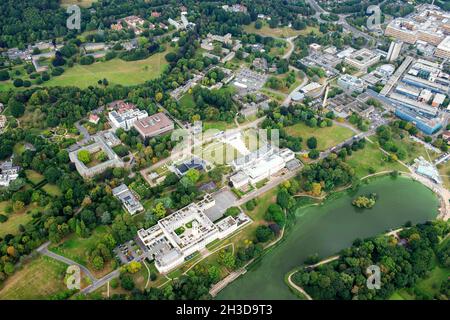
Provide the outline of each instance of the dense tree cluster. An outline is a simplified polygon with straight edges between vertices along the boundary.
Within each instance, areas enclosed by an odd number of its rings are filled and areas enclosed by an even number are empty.
[[[440,256],[444,250],[448,253],[448,243],[445,249],[440,249],[439,240],[445,237],[450,231],[448,224],[442,221],[435,221],[405,229],[399,233],[400,241],[392,236],[381,235],[367,240],[356,240],[351,248],[342,250],[338,260],[320,266],[314,269],[306,268],[295,274],[293,278],[294,282],[302,287],[315,299],[324,299],[347,300],[356,299],[363,300],[388,299],[396,289],[413,287],[419,279],[425,277],[432,268],[435,255]],[[366,285],[368,275],[365,269],[373,264],[381,268],[381,286],[379,290],[369,290]],[[435,298],[445,298],[441,295]]]

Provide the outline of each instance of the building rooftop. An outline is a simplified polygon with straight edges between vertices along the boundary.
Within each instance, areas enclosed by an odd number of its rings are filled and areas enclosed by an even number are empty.
[[[158,113],[136,121],[134,125],[139,132],[146,136],[150,136],[158,134],[162,129],[169,127],[173,127],[173,122],[163,113]]]
[[[142,205],[139,201],[125,184],[121,184],[121,185],[117,187],[112,190],[113,195],[121,201],[129,213],[132,215],[144,209]]]

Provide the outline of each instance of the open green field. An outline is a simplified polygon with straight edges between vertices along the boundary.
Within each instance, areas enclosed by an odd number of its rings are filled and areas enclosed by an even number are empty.
[[[14,87],[13,83],[10,81],[0,81],[0,91],[8,91],[9,89],[13,89]]]
[[[414,159],[418,158],[420,156],[429,161],[432,161],[437,158],[439,154],[427,149],[420,143],[413,141],[408,135],[402,139],[395,139],[396,142],[405,149],[407,154],[405,159],[403,161],[407,163],[413,163]]]
[[[249,25],[244,26],[244,32],[258,34],[262,36],[266,36],[281,38],[287,38],[300,35],[307,35],[313,32],[320,34],[320,31],[315,27],[308,27],[303,30],[296,30],[290,27],[272,28],[266,23],[263,23],[263,27],[260,29],[256,29],[254,22]]]
[[[212,142],[202,147],[202,148],[198,147],[193,150],[193,154],[200,158],[205,160],[211,163],[220,164],[224,164],[228,163],[241,156],[242,156],[237,150],[230,145],[220,142]]]
[[[64,8],[75,4],[76,5],[84,8],[88,8],[95,2],[97,2],[97,0],[62,0],[60,1],[61,7],[65,7]]]
[[[190,108],[190,109],[195,107],[196,105],[194,98],[192,94],[187,93],[181,97],[179,101],[179,104],[185,108]]]
[[[234,123],[228,123],[224,121],[207,121],[203,122],[203,130],[206,131],[210,129],[215,129],[220,131],[224,131],[228,129],[230,129],[236,127]]]
[[[77,64],[71,68],[67,68],[61,76],[56,77],[52,77],[49,81],[44,83],[45,86],[74,86],[82,88],[97,84],[97,81],[106,78],[110,84],[118,84],[127,86],[134,85],[153,79],[159,76],[168,64],[164,57],[167,52],[157,53],[144,60],[134,61],[127,62],[117,58],[106,62],[97,62],[91,65],[84,66]]]
[[[12,213],[8,215],[8,219],[5,223],[0,223],[0,237],[4,237],[7,234],[14,234],[18,233],[20,224],[21,225],[25,225],[32,219],[31,215],[24,213]],[[0,211],[1,213],[1,208]]]
[[[436,260],[436,264],[434,268],[430,271],[427,277],[419,280],[416,284],[413,289],[402,289],[395,291],[393,295],[390,298],[390,300],[413,300],[417,299],[416,294],[428,296],[431,298],[435,298],[439,293],[441,285],[444,281],[448,281],[450,274],[450,268],[445,268],[438,265]]]
[[[45,192],[51,196],[58,197],[62,195],[62,193],[58,186],[53,184],[47,183],[42,188]]]
[[[444,185],[446,188],[450,190],[450,161],[446,161],[448,162],[438,165],[438,169]]]
[[[18,229],[20,225],[24,225],[29,222],[32,218],[31,214],[27,214],[28,211],[32,209],[37,207],[36,205],[32,204],[23,208],[23,209],[18,212],[13,212],[7,213],[6,210],[10,205],[12,208],[12,203],[9,201],[2,201],[0,204],[0,214],[8,216],[8,220],[6,222],[0,223],[0,238],[8,234],[14,234],[18,233]]]
[[[71,5],[77,5],[81,7],[88,8],[93,4],[91,3],[97,2],[97,0],[61,0],[59,4],[63,7],[67,7]]]
[[[89,252],[93,249],[99,240],[101,240],[104,235],[110,232],[109,227],[105,226],[100,226],[95,229],[90,237],[86,238],[82,238],[75,234],[74,233],[67,237],[61,244],[57,245],[52,245],[49,249],[54,252],[60,255],[64,256],[89,268],[94,275],[98,274],[91,267],[88,262],[89,256],[88,257]]]
[[[0,300],[35,299],[47,299],[52,295],[67,290],[67,288],[64,283],[64,277],[67,266],[63,263],[44,256],[39,256],[25,264],[21,270],[15,271],[17,272],[7,279],[0,291]]]
[[[45,178],[43,175],[33,170],[26,170],[25,172],[26,176],[30,182],[36,185],[42,182]]]
[[[389,162],[383,159],[387,158],[386,157],[379,148],[377,143],[370,143],[368,140],[364,149],[353,152],[351,156],[347,158],[346,162],[354,168],[356,176],[359,178],[361,178],[368,175],[372,172],[378,172],[394,170],[401,171],[408,171],[404,166],[397,162]]]
[[[317,149],[322,151],[331,147],[353,136],[353,132],[347,128],[334,125],[330,127],[319,128],[319,127],[312,128],[303,123],[299,123],[285,128],[286,132],[290,135],[297,137],[301,137],[306,144],[306,140],[311,137],[316,137],[317,141]]]

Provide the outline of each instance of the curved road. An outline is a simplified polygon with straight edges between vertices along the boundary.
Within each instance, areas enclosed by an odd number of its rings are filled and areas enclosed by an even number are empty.
[[[46,242],[38,248],[37,249],[36,251],[43,255],[47,256],[64,263],[70,266],[72,265],[76,265],[77,266],[88,276],[92,283],[95,283],[97,280],[97,278],[93,276],[91,272],[84,266],[72,260],[48,250],[48,246],[50,245],[50,242]]]

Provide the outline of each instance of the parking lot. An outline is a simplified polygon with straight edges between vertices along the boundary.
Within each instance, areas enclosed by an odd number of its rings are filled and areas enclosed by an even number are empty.
[[[255,72],[251,70],[246,68],[241,68],[237,73],[235,79],[234,84],[238,89],[249,92],[253,91],[257,91],[261,89],[264,85],[267,80],[267,75]]]
[[[211,208],[205,210],[205,214],[212,220],[210,221],[215,221],[222,217],[225,212],[229,207],[234,206],[237,199],[233,192],[227,189],[222,189],[217,192],[211,195],[215,200],[215,205]]]
[[[134,240],[130,240],[130,241],[120,245],[113,250],[115,254],[120,260],[123,264],[129,263],[133,260],[135,260],[139,261],[140,256],[141,256],[144,251],[143,250]]]

